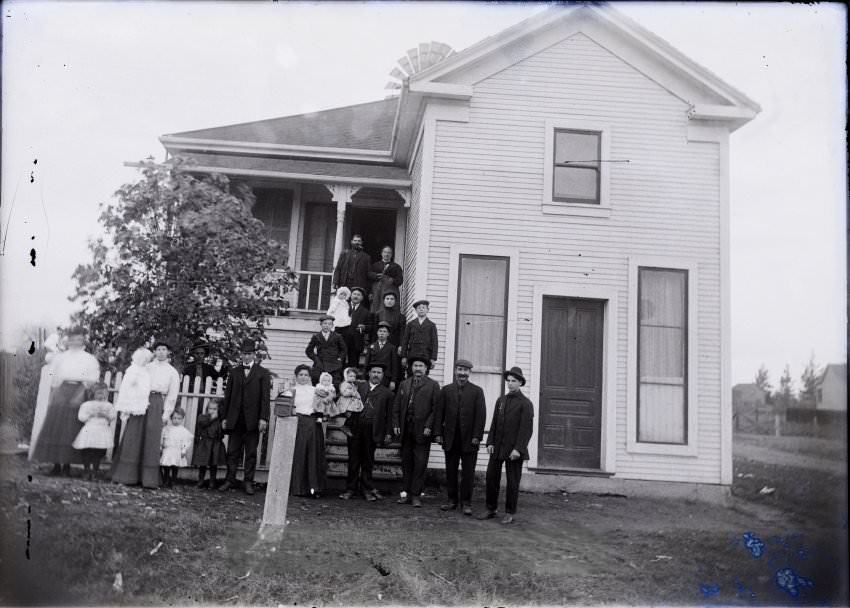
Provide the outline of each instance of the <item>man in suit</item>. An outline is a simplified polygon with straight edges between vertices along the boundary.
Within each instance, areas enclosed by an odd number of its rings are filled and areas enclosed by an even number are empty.
[[[360,412],[351,413],[348,424],[352,433],[347,439],[348,455],[348,465],[346,483],[346,490],[339,498],[346,500],[352,498],[358,491],[358,484],[367,501],[374,501],[383,497],[374,486],[372,476],[375,450],[378,444],[391,441],[390,430],[392,409],[394,394],[382,383],[384,371],[383,364],[373,363],[368,369],[369,382],[359,384],[358,391],[365,408]]]
[[[401,266],[392,260],[393,254],[393,249],[388,244],[381,249],[381,259],[372,264],[368,277],[372,282],[370,301],[372,310],[376,312],[383,306],[383,296],[389,289],[398,292],[403,282],[403,270]]]
[[[351,297],[349,311],[351,322],[349,330],[345,336],[347,351],[347,361],[349,366],[358,368],[359,358],[364,349],[369,332],[369,323],[371,314],[365,300],[367,294],[363,287],[356,286],[351,289]]]
[[[429,361],[420,357],[414,357],[411,362],[412,376],[402,382],[395,398],[393,409],[393,427],[395,435],[401,437],[402,449],[403,492],[398,502],[402,504],[411,504],[415,507],[422,507],[420,496],[424,488],[425,475],[429,456],[435,410],[438,402],[440,388],[437,382],[425,376]]]
[[[397,346],[389,342],[390,323],[384,321],[379,321],[376,332],[377,340],[369,346],[367,350],[366,365],[367,371],[372,364],[382,364],[384,369],[383,380],[383,384],[388,387],[391,391],[395,391],[398,382],[400,377],[400,367],[397,352],[396,353]]]
[[[338,386],[342,381],[342,371],[347,360],[346,345],[341,335],[333,330],[334,317],[330,315],[324,315],[320,317],[321,331],[313,335],[305,350],[305,355],[313,361],[311,375],[313,383],[317,383],[322,372],[328,372],[333,378],[334,385]]]
[[[523,461],[529,459],[527,446],[532,434],[533,424],[533,404],[519,389],[527,383],[520,367],[514,367],[502,373],[507,387],[507,394],[497,400],[487,442],[487,448],[490,455],[486,475],[486,512],[480,519],[490,519],[496,516],[498,497],[500,486],[502,465],[504,464],[507,478],[505,505],[506,514],[502,521],[503,525],[513,523],[516,511]]]
[[[253,483],[256,465],[259,434],[267,430],[270,411],[271,378],[268,371],[256,362],[256,343],[251,339],[244,339],[240,346],[242,364],[231,370],[227,382],[220,414],[222,430],[229,435],[227,450],[227,478],[219,489],[225,492],[236,485],[236,471],[244,454],[245,459],[244,478],[244,489],[246,494],[254,495]]]
[[[203,342],[197,342],[191,346],[190,355],[183,369],[183,376],[190,376],[190,391],[194,391],[194,382],[195,378],[201,378],[201,390],[204,389],[206,379],[211,377],[214,382],[219,377],[219,373],[213,366],[206,362],[209,346]]]
[[[417,357],[426,360],[429,370],[437,359],[438,349],[438,333],[435,324],[427,317],[430,303],[426,300],[418,300],[412,304],[417,316],[418,317],[406,324],[402,336],[399,353],[401,357],[402,366],[408,368],[408,373],[413,372],[410,368],[411,360]]]
[[[351,240],[351,248],[342,252],[334,269],[332,280],[332,287],[334,291],[338,287],[344,286],[350,289],[354,287],[368,285],[369,281],[368,274],[370,270],[371,262],[370,255],[363,250],[363,240],[360,234],[354,234]]]
[[[441,443],[445,454],[446,477],[449,502],[440,508],[445,511],[457,509],[459,502],[465,516],[472,516],[471,501],[474,477],[479,445],[482,439],[486,416],[485,398],[482,388],[469,381],[469,374],[473,366],[471,362],[460,358],[455,364],[455,381],[442,388],[435,417],[435,432],[437,443]],[[462,465],[462,474],[460,486],[460,495],[458,495],[458,464]]]

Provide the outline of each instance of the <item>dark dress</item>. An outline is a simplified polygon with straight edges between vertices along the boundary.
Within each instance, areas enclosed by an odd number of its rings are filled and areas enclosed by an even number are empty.
[[[317,417],[303,414],[297,414],[297,426],[293,458],[290,488],[290,494],[298,496],[310,496],[323,491],[327,488],[325,447],[323,427],[317,421]],[[300,387],[296,387],[294,392],[296,396]]]
[[[61,464],[82,463],[82,453],[72,448],[72,444],[84,424],[77,419],[80,406],[85,400],[86,392],[85,385],[81,382],[66,381],[51,390],[49,402],[43,425],[40,431],[32,459],[41,462],[49,462]]]
[[[209,414],[201,414],[197,421],[193,455],[191,464],[195,466],[221,466],[226,464],[226,454],[225,447],[222,441],[223,433],[220,418],[213,420]]]
[[[159,464],[161,443],[164,394],[152,392],[149,397],[149,404],[145,415],[131,415],[127,421],[117,452],[113,457],[112,481],[128,485],[140,484],[147,488],[158,488],[160,484],[160,469]]]

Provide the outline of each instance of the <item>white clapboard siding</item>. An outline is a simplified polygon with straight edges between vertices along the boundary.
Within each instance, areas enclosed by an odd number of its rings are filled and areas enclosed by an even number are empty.
[[[450,247],[457,242],[518,248],[520,255],[517,303],[516,361],[507,362],[531,371],[540,364],[531,360],[533,291],[537,283],[569,281],[617,289],[619,296],[616,365],[616,475],[626,478],[716,483],[720,481],[720,172],[718,144],[687,142],[688,105],[583,34],[578,34],[475,84],[468,123],[437,121],[432,198],[427,292],[432,303],[430,315],[441,331],[440,363],[431,376],[442,380],[447,315],[455,313],[455,302],[447,302]],[[700,346],[697,383],[698,455],[694,458],[629,453],[626,449],[626,396],[627,360],[628,304],[628,259],[630,255],[685,257],[698,260],[698,338]],[[631,161],[610,165],[611,217],[601,218],[546,214],[542,213],[545,122],[552,119],[586,120],[611,126],[611,158]],[[416,226],[413,207],[408,227]],[[538,395],[529,395],[538,408]]]
[[[422,153],[420,148],[414,157],[411,167],[411,203],[407,219],[405,241],[405,255],[403,265],[404,274],[403,291],[399,305],[402,311],[407,311],[415,296],[416,280],[416,254],[418,242],[419,220],[422,185]]]
[[[266,328],[266,345],[270,354],[270,358],[263,361],[263,365],[274,373],[278,380],[287,380],[294,381],[294,370],[297,365],[302,364],[312,365],[312,361],[305,355],[305,350],[313,334],[321,329],[317,320],[313,331],[291,329],[283,330],[271,328]]]

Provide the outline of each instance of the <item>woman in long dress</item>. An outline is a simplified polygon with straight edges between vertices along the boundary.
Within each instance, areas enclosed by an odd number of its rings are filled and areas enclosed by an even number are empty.
[[[68,331],[68,350],[57,354],[51,363],[53,375],[52,385],[46,413],[32,455],[33,461],[50,462],[54,464],[51,474],[56,475],[60,474],[70,475],[70,463],[82,463],[80,453],[71,446],[83,425],[78,418],[79,406],[85,401],[87,388],[99,380],[100,367],[96,358],[84,350],[85,338],[85,330],[78,327]]]
[[[324,435],[321,423],[322,419],[321,415],[315,411],[313,406],[315,390],[311,383],[310,367],[303,364],[295,368],[296,383],[294,389],[294,402],[297,424],[290,489],[292,495],[318,498],[326,488],[326,465]]]

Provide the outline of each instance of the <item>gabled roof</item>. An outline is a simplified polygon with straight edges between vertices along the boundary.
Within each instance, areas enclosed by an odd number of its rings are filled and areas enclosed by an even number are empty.
[[[827,364],[820,378],[820,383],[821,385],[828,375],[835,375],[840,381],[844,381],[846,384],[847,374],[847,363],[843,364]]]
[[[398,101],[397,97],[321,111],[217,127],[163,135],[163,142],[185,139],[242,143],[281,144],[322,148],[335,148],[361,150],[389,151],[392,130]]]

